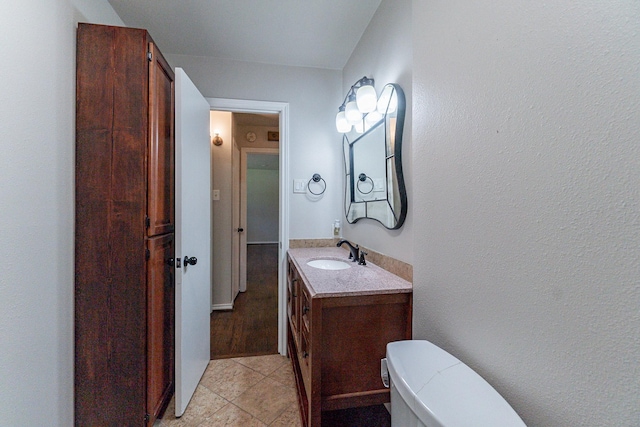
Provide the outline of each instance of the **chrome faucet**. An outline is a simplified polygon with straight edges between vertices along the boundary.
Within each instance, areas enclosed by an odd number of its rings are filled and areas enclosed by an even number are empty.
[[[352,262],[357,262],[359,259],[359,247],[357,244],[355,247],[348,241],[344,239],[342,239],[337,243],[337,247],[339,247],[346,243],[348,245],[350,252],[349,259],[352,259]]]

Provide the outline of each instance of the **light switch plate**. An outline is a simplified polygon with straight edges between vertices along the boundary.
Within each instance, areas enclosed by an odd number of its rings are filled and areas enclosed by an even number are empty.
[[[212,190],[212,200],[217,201],[221,200],[220,199],[220,191],[219,189],[216,189]]]
[[[294,179],[294,184],[293,193],[306,193],[306,183],[304,179]]]
[[[374,180],[373,178],[374,184],[374,191],[376,192],[380,192],[385,191],[384,185],[385,179],[383,178],[375,178]]]

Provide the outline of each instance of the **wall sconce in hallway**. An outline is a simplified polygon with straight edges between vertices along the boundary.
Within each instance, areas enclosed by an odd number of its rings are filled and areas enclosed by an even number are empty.
[[[223,140],[219,135],[219,131],[215,131],[214,135],[215,135],[212,139],[212,143],[217,146],[218,146],[222,145],[223,141]]]

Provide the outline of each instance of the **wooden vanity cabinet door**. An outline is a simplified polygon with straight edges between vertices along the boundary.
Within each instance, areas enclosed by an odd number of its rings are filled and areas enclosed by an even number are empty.
[[[147,201],[148,209],[148,223],[147,236],[153,236],[173,232],[175,228],[174,215],[174,205],[173,201],[175,196],[174,180],[174,149],[174,73],[154,43],[150,41],[149,48],[151,59],[149,63],[149,130],[148,185]]]
[[[299,325],[298,321],[300,308],[299,303],[300,282],[297,270],[290,260],[288,262],[288,277],[287,281],[288,287],[288,315],[291,326],[291,330],[296,343],[297,348],[299,348]]]
[[[304,283],[301,283],[299,289],[299,326],[300,332],[298,357],[299,355],[300,368],[306,391],[309,393],[311,389],[311,365],[313,358],[312,346],[311,307],[311,299]]]
[[[157,418],[165,400],[171,392],[173,381],[173,346],[164,344],[174,342],[174,283],[173,279],[174,235],[169,234],[148,239],[147,243],[149,258],[147,262],[147,409],[152,419]]]

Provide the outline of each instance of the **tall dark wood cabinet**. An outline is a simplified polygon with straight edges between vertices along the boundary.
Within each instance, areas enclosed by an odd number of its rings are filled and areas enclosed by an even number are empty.
[[[75,316],[75,426],[151,426],[173,393],[174,352],[174,284],[173,269],[174,245],[174,74],[146,30],[86,24],[79,24],[77,34],[76,137]]]

